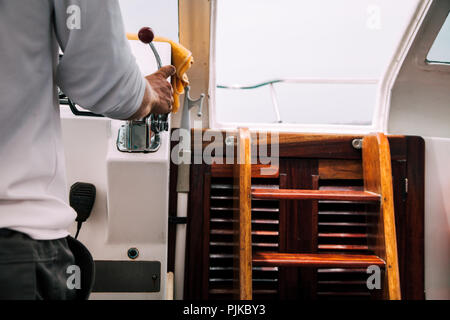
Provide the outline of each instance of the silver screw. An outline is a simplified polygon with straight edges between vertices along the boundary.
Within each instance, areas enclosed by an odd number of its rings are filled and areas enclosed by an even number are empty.
[[[362,149],[362,139],[356,139],[352,140],[352,146],[356,149]]]
[[[233,136],[227,136],[225,140],[225,144],[228,146],[234,146],[235,141],[235,137]]]

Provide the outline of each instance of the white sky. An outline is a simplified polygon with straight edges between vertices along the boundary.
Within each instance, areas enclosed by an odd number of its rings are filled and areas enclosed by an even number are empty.
[[[178,0],[119,0],[120,5],[121,7],[126,31],[130,33],[137,33],[141,27],[146,26],[152,27],[157,35],[169,38],[178,41]]]

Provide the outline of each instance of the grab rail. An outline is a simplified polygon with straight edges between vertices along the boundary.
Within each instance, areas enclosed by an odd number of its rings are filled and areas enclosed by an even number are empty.
[[[243,90],[250,90],[255,89],[266,86],[270,86],[270,92],[273,106],[276,118],[276,123],[282,123],[280,112],[278,99],[274,85],[278,83],[292,83],[315,84],[376,84],[380,81],[377,79],[363,78],[359,79],[345,78],[279,78],[267,81],[266,81],[251,85],[228,85],[218,84],[216,87],[220,89]]]

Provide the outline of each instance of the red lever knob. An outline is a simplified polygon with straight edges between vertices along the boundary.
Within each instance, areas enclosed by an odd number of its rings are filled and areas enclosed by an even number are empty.
[[[139,38],[141,42],[148,44],[149,44],[153,41],[154,37],[154,33],[152,29],[149,27],[144,27],[142,28],[141,28],[138,34],[138,38]]]

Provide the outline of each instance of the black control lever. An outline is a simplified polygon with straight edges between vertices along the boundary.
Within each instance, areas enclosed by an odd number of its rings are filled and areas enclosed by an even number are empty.
[[[119,151],[124,152],[139,152],[143,153],[156,152],[159,148],[161,144],[160,132],[168,131],[169,127],[168,118],[168,114],[149,114],[144,119],[136,120],[130,120],[120,127],[116,144]],[[152,42],[154,39],[154,33],[152,29],[148,27],[144,27],[139,30],[138,37],[141,42],[149,45],[156,59],[158,70],[163,66],[158,52]]]
[[[155,35],[151,27],[144,27],[139,30],[138,35],[139,40],[143,43],[149,45],[155,57],[157,64],[158,69],[161,69],[162,65],[162,61],[158,52],[152,42],[154,39]],[[164,131],[168,131],[168,114],[163,114],[159,115],[155,115],[156,121],[152,121],[151,128],[152,132],[158,133]]]

